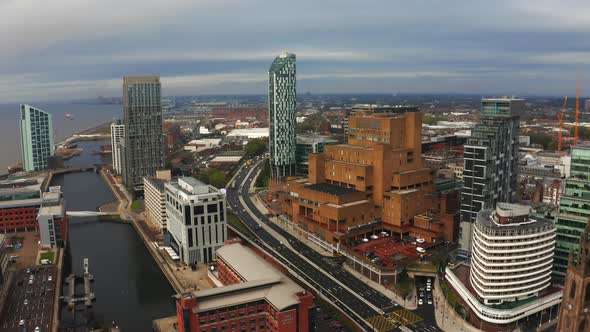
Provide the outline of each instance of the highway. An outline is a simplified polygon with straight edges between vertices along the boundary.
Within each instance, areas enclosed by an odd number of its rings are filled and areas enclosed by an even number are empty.
[[[275,252],[279,254],[276,259],[298,273],[299,276],[318,289],[329,299],[367,331],[374,331],[367,323],[367,318],[374,322],[374,318],[379,316],[391,317],[387,314],[403,309],[396,302],[361,281],[342,267],[327,259],[269,220],[254,204],[248,192],[251,184],[263,163],[259,162],[253,166],[240,169],[227,189],[227,200],[230,208],[256,236],[242,234],[270,253]],[[415,329],[411,324],[407,324],[414,331],[438,331],[434,322],[432,313],[432,319],[428,319],[429,322],[421,321]],[[259,220],[263,222],[286,239],[289,243],[290,248],[281,242],[259,225]],[[396,330],[392,328],[387,331]]]

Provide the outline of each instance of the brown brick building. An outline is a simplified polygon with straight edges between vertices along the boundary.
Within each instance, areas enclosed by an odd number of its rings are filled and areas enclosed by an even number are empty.
[[[440,234],[440,230],[431,231],[429,226],[414,227],[415,216],[437,209],[433,171],[424,164],[421,155],[421,131],[423,114],[418,112],[409,112],[404,114],[356,114],[349,118],[349,131],[348,144],[326,146],[326,152],[319,154],[310,154],[308,179],[290,181],[287,186],[291,197],[285,210],[301,227],[317,234],[320,238],[336,242],[340,239],[371,231],[377,227],[386,229],[399,234],[411,234],[431,239]]]

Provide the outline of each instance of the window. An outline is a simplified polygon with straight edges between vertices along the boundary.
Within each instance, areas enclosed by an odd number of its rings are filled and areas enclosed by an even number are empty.
[[[200,215],[204,214],[204,206],[200,205],[199,206],[195,206],[193,207],[193,211],[194,215]]]
[[[192,228],[190,228],[187,230],[188,236],[188,245],[189,247],[193,247],[193,232]]]
[[[216,204],[209,204],[207,207],[207,212],[210,213],[216,213],[218,210],[218,205]]]

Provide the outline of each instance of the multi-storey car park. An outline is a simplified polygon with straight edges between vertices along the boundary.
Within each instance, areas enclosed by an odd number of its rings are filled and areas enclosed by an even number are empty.
[[[241,171],[231,183],[227,191],[228,204],[236,214],[255,235],[239,231],[239,229],[233,228],[250,241],[269,253],[274,253],[273,257],[284,266],[296,273],[298,278],[303,280],[321,293],[323,297],[336,304],[338,308],[365,330],[372,330],[374,323],[385,319],[391,322],[388,328],[379,330],[386,331],[392,330],[398,324],[410,325],[432,331],[437,331],[433,313],[429,313],[424,317],[419,317],[415,313],[400,308],[396,302],[361,281],[339,265],[331,262],[274,223],[256,207],[248,193],[248,189],[254,178],[248,176],[247,172]],[[264,229],[258,226],[258,220],[263,222],[289,241],[288,247]],[[251,174],[256,174],[262,163],[253,166]]]

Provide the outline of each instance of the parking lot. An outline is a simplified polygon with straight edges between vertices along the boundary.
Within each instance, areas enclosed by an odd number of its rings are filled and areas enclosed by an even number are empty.
[[[0,330],[5,331],[43,331],[49,331],[51,322],[53,303],[56,285],[55,282],[57,269],[53,266],[48,267],[40,267],[32,269],[23,269],[18,271],[15,279],[9,292],[4,309],[0,318]]]

